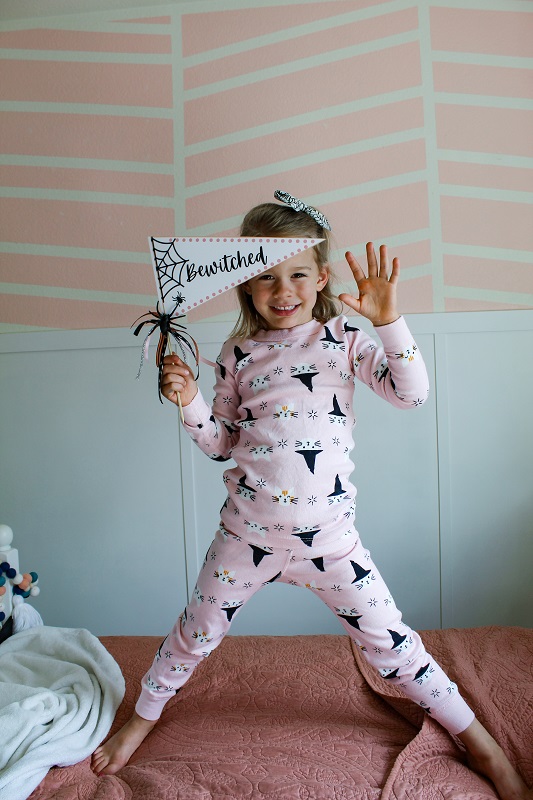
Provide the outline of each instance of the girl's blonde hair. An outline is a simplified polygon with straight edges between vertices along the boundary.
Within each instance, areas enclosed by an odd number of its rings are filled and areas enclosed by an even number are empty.
[[[287,206],[275,203],[263,203],[251,209],[244,218],[240,230],[240,237],[318,238],[324,239],[313,248],[318,268],[329,272],[330,279],[323,289],[318,292],[316,304],[313,309],[313,318],[324,323],[340,313],[340,303],[332,292],[331,281],[333,277],[329,264],[331,233],[303,211],[298,212]],[[244,290],[244,283],[235,287],[240,308],[240,315],[230,336],[242,339],[250,338],[259,331],[268,329],[265,321],[254,307],[251,296]]]

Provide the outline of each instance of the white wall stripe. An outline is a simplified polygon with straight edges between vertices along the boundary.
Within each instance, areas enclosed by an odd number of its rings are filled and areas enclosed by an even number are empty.
[[[436,104],[456,105],[474,107],[488,107],[492,108],[529,111],[533,110],[533,100],[523,98],[503,97],[490,94],[484,95],[461,93],[456,93],[434,92],[434,98]]]
[[[467,198],[529,204],[533,204],[533,192],[520,191],[516,190],[508,190],[486,187],[455,185],[443,183],[440,189],[441,196]]]
[[[413,0],[396,0],[379,6],[371,6],[351,12],[342,13],[299,25],[287,27],[274,33],[262,34],[244,40],[189,56],[185,57],[183,63],[185,68],[196,66],[230,56],[256,50],[260,48],[285,41],[290,42],[295,39],[337,28],[343,26],[372,19],[376,19],[393,13],[415,7]]]
[[[311,153],[271,163],[255,168],[236,172],[226,176],[189,187],[186,191],[186,197],[200,196],[208,192],[231,187],[237,181],[241,183],[256,180],[280,173],[301,168],[324,165],[329,161],[348,156],[370,152],[416,140],[423,139],[424,133],[423,128],[416,128],[347,144],[326,149],[316,150]]]
[[[0,111],[13,112],[68,114],[96,116],[112,116],[160,119],[173,119],[173,108],[110,105],[86,103],[70,103],[19,101],[0,101]]]
[[[325,65],[339,63],[360,56],[383,51],[389,49],[417,41],[419,37],[418,29],[374,41],[337,50],[329,50],[323,53],[318,53],[306,58],[275,65],[255,72],[248,72],[242,75],[187,90],[185,94],[185,100],[192,100],[210,96],[225,91],[259,83],[280,77],[292,75],[299,72]]]
[[[140,35],[146,34],[163,35],[168,34],[168,25],[162,24],[148,24],[143,28],[142,24],[114,22],[111,18],[107,20],[104,13],[97,12],[87,15],[80,13],[73,13],[67,16],[59,17],[52,17],[40,16],[30,19],[8,20],[0,20],[0,31],[16,33],[20,31],[43,30],[55,30],[71,32],[94,33],[136,34]],[[138,14],[139,18],[157,16],[170,16],[176,12],[175,8],[167,5],[165,14]],[[5,9],[2,5],[2,14]]]
[[[476,245],[457,244],[445,242],[443,244],[443,251],[444,255],[461,256],[489,260],[496,260],[504,264],[508,262],[514,262],[531,264],[533,259],[531,251],[527,251],[508,248],[503,248],[488,247],[482,244]]]
[[[255,126],[197,143],[185,146],[185,156],[196,155],[230,145],[252,140],[273,133],[279,133],[285,131],[291,132],[294,128],[311,123],[334,120],[339,117],[368,109],[379,108],[383,106],[421,97],[421,87],[413,87],[408,89],[376,95],[371,97],[352,101],[301,114],[297,114],[290,117],[273,122]]]
[[[14,49],[0,48],[0,59],[4,61],[31,61],[81,63],[120,64],[161,65],[171,64],[171,54],[165,54],[110,52],[102,51],[90,52],[78,50],[74,51],[55,51]]]
[[[91,302],[112,303],[124,305],[153,305],[156,299],[156,290],[154,281],[154,294],[150,295],[120,292],[74,289],[59,286],[7,283],[0,283],[0,292],[4,294],[40,297],[47,298],[75,300],[81,300],[85,302]]]
[[[187,231],[186,224],[185,192],[186,188],[184,162],[185,145],[184,140],[184,125],[185,115],[183,91],[182,36],[182,19],[177,15],[173,19],[172,32],[173,72],[172,76],[173,90],[173,103],[175,119],[173,127],[174,161],[174,222],[176,232]]]
[[[86,259],[90,268],[90,261],[108,261],[126,263],[150,263],[150,258],[147,239],[146,252],[139,252],[120,250],[110,250],[95,248],[88,248],[54,245],[8,242],[0,242],[0,253],[5,253],[40,256],[77,259]]]
[[[342,200],[348,200],[386,190],[423,182],[427,180],[427,172],[423,170],[391,177],[375,181],[365,182],[335,190],[331,190],[326,193],[306,196],[306,201],[314,206],[321,207],[328,203],[332,203]],[[188,229],[188,234],[201,235],[210,235],[214,225],[220,230],[234,229],[240,225],[241,216],[233,216],[222,219],[218,219],[214,222]]]
[[[530,0],[431,0],[430,6],[444,8],[452,8],[460,10],[486,11],[523,12],[526,14],[530,14],[532,10]]]
[[[437,132],[433,83],[433,75],[431,41],[431,25],[429,7],[421,0],[419,4],[419,16],[421,51],[421,61],[425,123],[426,129],[426,143],[428,186],[428,202],[430,233],[432,252],[433,276],[432,282],[433,294],[433,311],[438,312],[444,311],[443,293],[444,279],[444,273],[442,255],[442,237],[441,212],[439,194],[439,183],[438,162],[436,157],[437,145]]]
[[[163,164],[151,162],[138,162],[107,159],[79,158],[72,158],[52,156],[30,155],[20,155],[10,154],[8,155],[0,155],[0,166],[42,167],[54,169],[58,168],[76,170],[114,171],[128,173],[144,173],[156,175],[172,175],[175,167],[171,164]]]
[[[84,190],[65,190],[30,187],[0,187],[0,197],[37,200],[47,200],[77,202],[87,204],[95,203],[102,204],[125,205],[164,208],[174,208],[175,201],[173,197],[163,197],[139,194],[103,192]]]
[[[464,287],[446,286],[445,291],[446,297],[452,298],[514,305],[533,306],[533,294],[513,292],[498,291],[480,288],[468,288]]]
[[[519,156],[497,153],[488,153],[469,151],[442,149],[437,149],[437,156],[440,160],[445,161],[459,162],[475,164],[481,164],[489,166],[497,166],[510,167],[520,169],[533,169],[533,157]]]
[[[433,50],[433,61],[440,63],[456,63],[465,65],[486,66],[508,68],[533,69],[533,58],[512,56],[493,54],[486,54],[465,52],[445,51],[439,51]]]

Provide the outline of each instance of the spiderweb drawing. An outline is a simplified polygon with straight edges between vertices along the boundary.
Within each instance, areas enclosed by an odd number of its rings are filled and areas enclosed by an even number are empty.
[[[185,302],[185,298],[181,292],[177,291],[177,287],[183,288],[184,285],[181,279],[183,270],[188,261],[177,251],[175,239],[158,239],[151,237],[152,250],[156,274],[160,290],[161,298],[164,305],[169,296],[175,306],[178,307]]]

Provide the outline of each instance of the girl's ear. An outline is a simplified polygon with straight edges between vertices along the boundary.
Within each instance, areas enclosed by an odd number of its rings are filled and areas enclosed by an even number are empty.
[[[327,266],[325,266],[319,269],[319,275],[317,281],[317,291],[321,291],[325,287],[328,282],[329,278],[329,270]]]
[[[242,288],[244,291],[246,293],[250,295],[251,295],[251,290],[249,285],[247,281],[242,284]]]

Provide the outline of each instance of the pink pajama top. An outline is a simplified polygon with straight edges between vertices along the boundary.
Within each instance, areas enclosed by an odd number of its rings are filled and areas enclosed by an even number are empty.
[[[227,496],[220,513],[222,528],[253,544],[291,548],[298,538],[314,548],[330,547],[353,531],[356,488],[351,482],[354,416],[353,406],[354,384],[356,378],[397,408],[416,408],[428,397],[428,379],[424,362],[403,317],[391,324],[377,328],[381,345],[355,326],[356,319],[339,316],[324,324],[314,321],[286,330],[260,331],[251,340],[230,339],[224,344],[217,361],[214,405],[210,407],[199,392],[184,410],[185,427],[199,447],[213,460],[225,461],[232,458],[236,464],[224,472]]]

